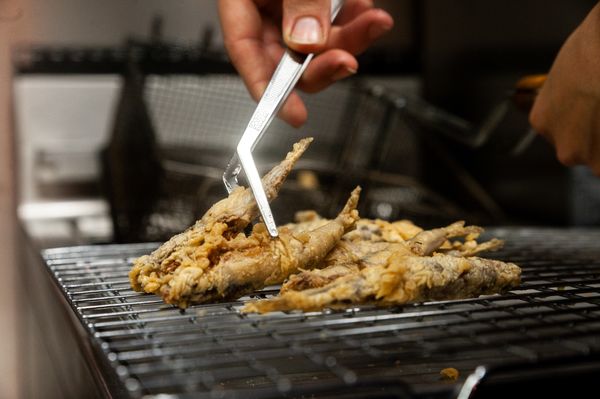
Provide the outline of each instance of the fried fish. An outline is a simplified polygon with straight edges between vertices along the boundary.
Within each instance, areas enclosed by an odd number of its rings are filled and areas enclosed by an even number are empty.
[[[519,284],[520,278],[520,268],[514,264],[476,257],[464,258],[441,254],[427,257],[404,255],[392,255],[384,265],[363,268],[360,272],[343,276],[324,286],[300,291],[290,290],[274,298],[250,302],[244,306],[243,311],[262,313],[295,310],[311,311],[350,305],[373,304],[380,306],[389,306],[421,301],[460,299],[501,292]]]
[[[504,243],[500,240],[494,239],[478,244],[476,240],[482,230],[479,226],[465,226],[463,220],[444,227],[431,230],[423,230],[404,220],[400,231],[398,222],[393,223],[361,219],[357,224],[357,229],[345,235],[340,242],[324,260],[320,268],[305,271],[291,276],[283,285],[281,290],[282,294],[289,290],[302,290],[323,286],[342,276],[353,273],[357,273],[366,267],[385,265],[392,255],[422,256],[431,255],[434,251],[455,256],[473,256],[482,252],[494,250],[500,248]],[[464,241],[448,241],[457,237],[464,237]]]
[[[475,240],[483,230],[476,226],[467,226],[461,221],[443,228],[423,231],[404,241],[394,242],[384,241],[376,234],[356,236],[355,232],[348,234],[324,260],[325,268],[309,270],[291,276],[284,284],[278,297],[247,303],[243,311],[264,313],[279,310],[314,310],[351,304],[395,305],[425,300],[456,299],[500,292],[520,283],[520,268],[514,264],[475,257],[480,252],[499,248],[503,242],[495,239],[479,244]],[[464,241],[448,241],[457,237],[464,237]]]
[[[259,213],[250,188],[238,188],[228,197],[214,205],[205,215],[188,230],[172,238],[151,254],[137,258],[129,274],[130,283],[134,290],[160,295],[166,302],[184,308],[190,304],[234,299],[267,285],[280,283],[291,274],[319,263],[331,250],[345,233],[352,229],[358,219],[356,208],[360,191],[360,187],[353,191],[345,207],[337,218],[311,230],[279,228],[279,238],[271,239],[262,223],[256,224],[248,237],[242,231]],[[311,139],[305,139],[295,145],[284,161],[263,177],[263,184],[269,200],[274,198],[295,163],[310,143]]]

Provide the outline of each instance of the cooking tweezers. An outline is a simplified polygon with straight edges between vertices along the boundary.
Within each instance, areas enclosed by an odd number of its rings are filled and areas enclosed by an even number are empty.
[[[243,168],[264,222],[270,235],[274,238],[278,236],[277,228],[262,182],[252,155],[253,150],[264,134],[273,119],[291,92],[315,54],[302,55],[288,49],[284,54],[254,112],[237,146],[236,152],[227,166],[223,176],[224,184],[229,194],[239,185],[238,176]],[[344,0],[331,0],[331,20],[333,21],[343,5]]]

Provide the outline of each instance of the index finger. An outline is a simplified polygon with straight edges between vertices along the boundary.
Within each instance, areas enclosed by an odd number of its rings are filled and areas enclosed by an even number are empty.
[[[258,101],[263,92],[275,67],[272,60],[273,55],[283,51],[280,44],[280,34],[275,25],[263,20],[259,8],[261,2],[250,0],[219,0],[219,13],[225,46],[234,66],[242,78],[253,98]]]

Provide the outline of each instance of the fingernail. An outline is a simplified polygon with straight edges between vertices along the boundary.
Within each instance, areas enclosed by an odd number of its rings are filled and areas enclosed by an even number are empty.
[[[321,42],[323,34],[321,25],[318,19],[314,17],[310,16],[306,16],[297,19],[290,35],[290,40],[296,43],[301,44],[313,44]]]
[[[335,81],[341,80],[353,75],[357,73],[357,70],[355,69],[344,66],[340,68],[333,74],[332,79]]]

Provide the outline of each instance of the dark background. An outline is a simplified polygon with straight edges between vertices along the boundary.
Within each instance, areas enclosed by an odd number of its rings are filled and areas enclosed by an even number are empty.
[[[493,109],[509,96],[516,82],[525,75],[544,73],[548,71],[561,45],[597,2],[592,0],[571,1],[567,0],[490,1],[462,0],[448,1],[431,0],[427,1],[389,1],[380,3],[393,12],[397,23],[394,33],[382,41],[371,56],[387,60],[379,72],[394,74],[394,68],[415,71],[422,79],[424,98],[436,105],[477,125],[482,124]],[[597,205],[598,193],[580,199],[572,192],[597,183],[586,170],[565,168],[556,161],[553,148],[539,137],[523,152],[517,156],[510,156],[510,149],[527,133],[527,114],[511,109],[501,123],[491,141],[475,152],[447,143],[455,159],[479,181],[503,210],[507,219],[519,223],[546,224],[599,224]],[[426,178],[446,194],[458,198],[462,197],[452,177],[445,174],[448,168],[440,167],[434,156],[426,159]],[[582,207],[590,210],[586,216],[581,216],[576,210]],[[368,66],[376,71],[379,64],[374,62]]]

